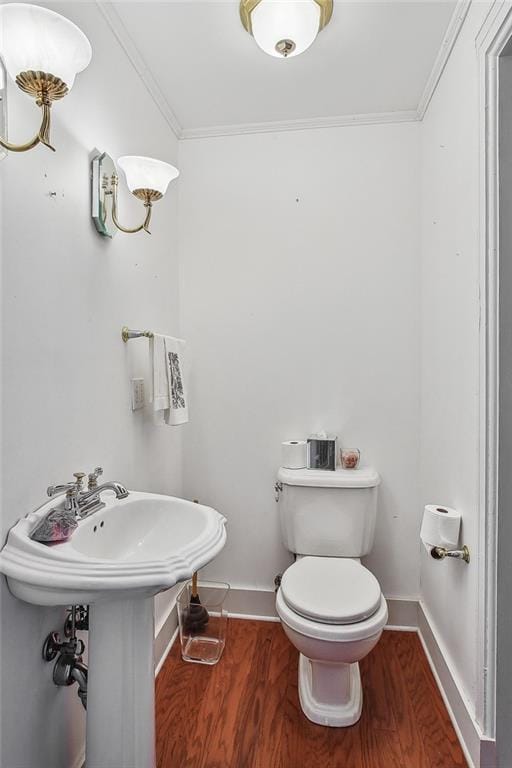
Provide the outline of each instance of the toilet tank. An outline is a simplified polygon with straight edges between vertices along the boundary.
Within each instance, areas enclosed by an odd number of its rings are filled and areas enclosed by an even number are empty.
[[[279,468],[277,478],[280,490],[278,503],[283,541],[287,549],[295,554],[342,557],[361,557],[370,551],[373,544],[376,520],[378,487],[380,482],[379,474],[371,466],[353,470],[340,469],[333,471]]]

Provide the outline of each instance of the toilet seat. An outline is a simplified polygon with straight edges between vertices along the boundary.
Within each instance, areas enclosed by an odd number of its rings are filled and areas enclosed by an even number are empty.
[[[381,588],[375,576],[358,561],[347,558],[305,556],[298,560],[288,568],[282,576],[281,587],[282,597],[289,608],[302,617],[321,624],[348,625],[362,622],[375,614],[381,603]]]
[[[366,619],[355,623],[347,624],[331,624],[306,618],[297,613],[286,604],[281,587],[276,595],[276,610],[281,621],[297,632],[309,638],[334,642],[349,642],[368,639],[380,633],[386,624],[388,617],[387,602],[381,593],[379,606],[373,615]]]

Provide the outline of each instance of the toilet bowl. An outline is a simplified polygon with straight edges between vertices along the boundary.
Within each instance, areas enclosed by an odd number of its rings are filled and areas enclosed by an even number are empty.
[[[275,606],[286,634],[299,653],[299,697],[303,712],[314,723],[331,726],[350,726],[360,718],[362,707],[362,690],[358,662],[374,648],[387,621],[387,606],[376,577],[360,563],[360,558],[372,551],[377,515],[377,504],[380,475],[370,465],[350,470],[339,468],[335,471],[280,468],[277,474],[276,490],[283,543],[297,559],[283,574]]]
[[[355,558],[307,556],[300,558],[284,572],[276,600],[276,608],[286,635],[299,652],[299,696],[302,709],[308,719],[318,724],[336,727],[353,725],[359,719],[362,709],[362,689],[358,662],[374,648],[380,637],[388,617],[387,605],[376,577]]]

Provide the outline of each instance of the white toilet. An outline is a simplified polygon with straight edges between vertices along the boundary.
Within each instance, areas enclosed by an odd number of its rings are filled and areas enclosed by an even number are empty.
[[[362,709],[362,689],[358,662],[372,650],[380,638],[388,616],[387,605],[376,577],[358,560],[372,549],[376,518],[379,475],[370,466],[359,469],[329,471],[280,469],[278,473],[279,507],[284,545],[296,555],[296,560],[283,574],[276,601],[277,612],[287,636],[300,653],[299,666],[299,697],[303,712],[314,723],[336,727],[353,725],[359,719]]]

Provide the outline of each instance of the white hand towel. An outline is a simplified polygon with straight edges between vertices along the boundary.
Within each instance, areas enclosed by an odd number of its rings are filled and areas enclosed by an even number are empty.
[[[188,422],[188,400],[184,372],[184,357],[186,344],[183,340],[170,337],[165,337],[165,346],[167,369],[167,375],[169,408],[165,415],[165,420],[168,425],[179,425]]]
[[[165,343],[165,336],[154,334],[150,341],[150,362],[152,374],[152,392],[153,408],[154,412],[161,412],[169,409],[170,405]]]

